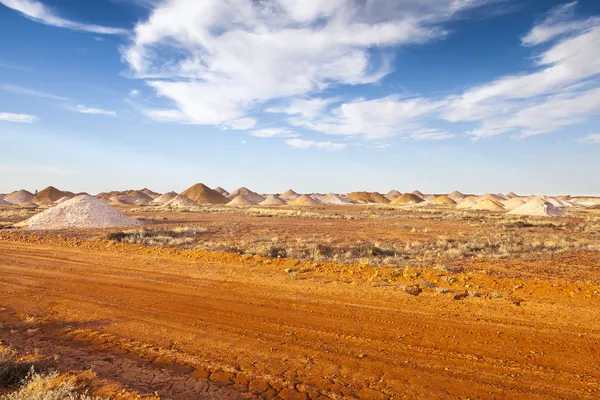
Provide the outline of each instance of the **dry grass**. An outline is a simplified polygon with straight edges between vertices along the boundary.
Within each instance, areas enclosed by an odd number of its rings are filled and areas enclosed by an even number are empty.
[[[213,213],[220,214],[241,215],[259,217],[296,218],[331,219],[354,219],[355,217],[338,213],[318,213],[296,208],[289,208],[281,209],[256,207],[236,206],[217,206],[205,205],[207,206],[185,207],[172,207],[167,208],[150,206],[133,208],[129,212],[159,212],[167,210],[172,212],[187,213],[193,212],[196,213]]]
[[[6,395],[0,395],[0,400],[100,400],[100,398],[90,396],[81,390],[78,386],[76,377],[68,375],[60,375],[55,372],[48,374],[40,374],[32,371],[27,376],[23,383],[18,390]]]

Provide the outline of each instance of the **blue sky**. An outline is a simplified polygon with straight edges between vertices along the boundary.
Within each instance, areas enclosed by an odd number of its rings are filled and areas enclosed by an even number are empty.
[[[260,192],[281,192],[290,187],[303,192],[347,192],[356,190],[446,192],[502,192],[600,195],[600,56],[600,2],[593,0],[575,2],[490,0],[328,0],[226,0],[0,0],[0,193],[22,188],[38,190],[51,184],[63,189],[88,192],[147,187],[159,191],[182,190],[198,181],[232,190],[243,185]]]

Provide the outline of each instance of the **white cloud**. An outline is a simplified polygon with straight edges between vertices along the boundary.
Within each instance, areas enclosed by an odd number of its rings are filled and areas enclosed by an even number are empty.
[[[25,164],[0,164],[0,173],[18,173],[40,175],[72,175],[75,173],[71,170],[66,168],[55,166],[47,165]]]
[[[288,137],[286,138],[294,137],[298,137],[298,134],[288,129],[278,128],[266,128],[262,129],[253,130],[251,133],[252,136],[265,138],[280,137]]]
[[[581,32],[591,28],[600,24],[600,18],[594,17],[582,20],[573,20],[574,16],[574,9],[577,4],[577,0],[569,3],[556,6],[549,11],[547,17],[542,21],[535,25],[529,33],[522,38],[523,45],[528,46],[537,45],[554,39],[560,36]]]
[[[368,148],[377,149],[385,149],[391,147],[391,144],[385,143],[381,143],[377,142],[367,146]]]
[[[175,109],[143,109],[143,113],[150,118],[156,121],[165,122],[178,122],[183,123],[187,122],[187,116],[180,111]]]
[[[69,100],[68,98],[61,96],[23,87],[20,86],[7,84],[8,85],[0,85],[0,89],[11,92],[12,93],[43,98],[53,99],[56,100],[65,101]]]
[[[50,9],[40,2],[35,0],[0,0],[0,4],[19,12],[28,18],[37,22],[47,25],[70,29],[80,31],[90,32],[100,34],[126,34],[129,32],[125,29],[108,27],[97,25],[81,23],[62,18],[57,15]]]
[[[0,112],[0,121],[4,121],[20,123],[32,123],[37,121],[38,119],[37,117],[32,115],[26,114],[10,113]]]
[[[450,133],[446,132],[435,129],[424,129],[412,133],[410,137],[415,140],[419,141],[423,141],[425,140],[429,141],[433,141],[449,139],[453,138],[457,135]]]
[[[590,134],[582,138],[578,139],[578,142],[588,144],[599,144],[600,142],[600,134]]]
[[[201,124],[219,124],[244,117],[248,112],[271,100],[304,97],[317,93],[333,85],[353,85],[377,82],[390,71],[385,50],[393,46],[424,42],[445,36],[447,32],[442,27],[443,22],[453,18],[460,12],[489,3],[495,0],[430,0],[424,3],[411,0],[371,0],[364,2],[349,0],[264,0],[207,0],[201,1],[165,0],[154,7],[149,18],[135,26],[133,42],[123,50],[122,55],[136,77],[146,80],[158,95],[171,100],[187,118],[186,122]],[[299,99],[283,112],[313,119],[322,105],[315,102],[301,104]],[[372,52],[374,47],[385,51]]]
[[[223,125],[231,129],[238,130],[246,130],[251,129],[255,126],[257,121],[255,119],[251,118],[241,118],[239,119],[225,122]]]
[[[340,100],[337,98],[331,98],[327,99],[317,98],[307,99],[295,98],[290,100],[289,106],[283,107],[272,107],[265,110],[266,112],[300,116],[307,119],[313,119],[321,115],[326,108],[331,104]]]
[[[345,144],[340,143],[336,143],[328,141],[315,141],[299,139],[288,139],[284,142],[289,146],[300,149],[305,149],[314,148],[327,151],[336,151],[341,150],[345,148]]]
[[[77,105],[75,109],[77,112],[85,114],[103,115],[108,116],[117,116],[117,114],[115,111],[107,110],[99,108],[93,108],[87,107],[83,105]]]
[[[128,97],[134,98],[139,96],[140,92],[140,91],[136,89],[131,89],[133,90],[130,90],[128,94],[130,96]]]

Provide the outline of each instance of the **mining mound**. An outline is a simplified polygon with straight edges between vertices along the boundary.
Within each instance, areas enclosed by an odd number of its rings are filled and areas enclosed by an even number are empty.
[[[381,194],[377,192],[353,192],[346,195],[346,197],[356,202],[363,203],[378,203],[387,204],[391,201]]]
[[[294,191],[290,189],[289,189],[281,195],[279,197],[285,201],[289,202],[295,200],[300,197],[300,194],[299,194]]]
[[[200,204],[225,204],[229,202],[227,198],[218,192],[209,188],[205,184],[198,183],[185,190],[185,191],[180,194],[187,197],[191,200],[196,202]]]
[[[457,202],[466,198],[466,196],[460,192],[458,191],[454,191],[448,195],[449,198]]]
[[[325,204],[334,205],[352,204],[352,200],[348,198],[338,195],[334,193],[327,193],[319,198],[319,200]]]
[[[515,197],[516,198],[509,198],[509,200],[506,200],[502,202],[506,209],[509,210],[513,210],[527,203],[523,200],[519,198]]]
[[[256,205],[257,203],[251,200],[245,196],[243,195],[239,195],[234,198],[226,205],[231,206],[247,206]]]
[[[191,199],[184,195],[180,194],[164,204],[163,207],[189,207],[198,206],[199,204]]]
[[[392,190],[385,195],[385,196],[388,200],[392,201],[401,196],[403,194],[396,190]]]
[[[289,205],[298,206],[319,206],[324,204],[321,201],[314,199],[308,195],[305,194],[292,201],[288,203]]]
[[[0,205],[10,205],[13,204],[9,202],[4,200],[3,198],[0,198]]]
[[[285,201],[278,196],[273,194],[271,195],[267,195],[266,199],[260,203],[258,204],[267,206],[271,205],[275,206],[276,205],[283,205],[287,204]]]
[[[152,203],[157,204],[164,204],[177,197],[177,193],[172,191],[163,194],[159,196],[152,201]]]
[[[219,186],[214,189],[214,190],[219,193],[226,197],[229,196],[230,193],[222,187]]]
[[[412,193],[405,193],[394,200],[389,204],[396,205],[417,204],[422,202],[425,200],[419,196]]]
[[[452,199],[448,196],[444,195],[441,195],[432,200],[432,203],[443,205],[441,204],[450,205],[455,205],[458,203]]]
[[[19,190],[9,194],[4,197],[4,200],[10,203],[15,204],[22,204],[31,203],[34,197],[34,195],[30,192],[26,190]]]
[[[155,199],[159,197],[160,195],[160,193],[155,192],[147,188],[145,188],[139,191],[139,192],[143,193],[148,196],[152,199]]]
[[[425,195],[421,192],[418,190],[413,190],[415,191],[411,192],[412,194],[417,196],[421,198],[422,199],[426,198],[425,197]]]
[[[65,196],[61,198],[54,203],[56,204],[61,204],[71,199],[71,197],[67,196]]]
[[[518,195],[513,192],[510,192],[505,196],[509,199],[520,197]]]
[[[565,200],[557,198],[551,197],[547,197],[543,196],[542,199],[550,203],[556,207],[573,207],[573,204]]]
[[[499,201],[487,198],[480,201],[475,205],[471,207],[471,209],[476,210],[486,210],[497,211],[504,210],[504,205]]]
[[[19,223],[14,226],[19,227],[25,227],[26,229],[45,230],[60,229],[83,228],[99,228],[137,225],[141,223],[136,219],[125,216],[101,200],[88,195],[81,195],[68,200],[34,216],[27,220]]]
[[[501,202],[508,199],[503,196],[499,195],[500,194],[487,193],[480,199],[485,200],[487,199],[502,203]]]
[[[257,193],[250,190],[244,187],[243,187],[234,191],[228,196],[226,197],[230,200],[234,200],[237,196],[242,196],[246,199],[255,204],[257,204],[265,200],[265,198]]]
[[[538,216],[559,216],[564,215],[564,212],[549,202],[542,198],[536,197],[519,207],[509,212],[508,214],[515,215]]]
[[[48,205],[53,203],[63,197],[70,195],[67,193],[59,190],[52,186],[50,186],[35,194],[32,200],[35,203],[41,205]]]
[[[152,196],[146,193],[142,190],[131,190],[124,193],[128,196],[135,198],[135,204],[141,204],[145,203],[150,202],[157,196]],[[147,190],[149,189],[144,189]]]

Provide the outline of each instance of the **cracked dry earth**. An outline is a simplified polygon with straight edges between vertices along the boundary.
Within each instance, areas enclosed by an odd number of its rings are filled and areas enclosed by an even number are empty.
[[[64,371],[93,369],[97,376],[144,395],[158,394],[162,399],[242,399],[265,398],[298,399],[338,398],[385,399],[393,398],[570,399],[594,399],[600,397],[600,300],[597,282],[580,283],[542,278],[525,279],[518,301],[505,298],[452,296],[427,289],[414,297],[399,288],[414,278],[401,276],[398,283],[374,285],[372,272],[360,267],[322,264],[306,270],[295,280],[282,271],[291,262],[206,252],[178,251],[96,241],[40,240],[6,236],[0,242],[0,340],[19,351],[58,355],[57,368]],[[468,281],[490,291],[512,287],[512,281],[473,273]],[[352,270],[352,280],[340,279],[345,270]],[[431,272],[423,271],[420,278],[435,279]]]

